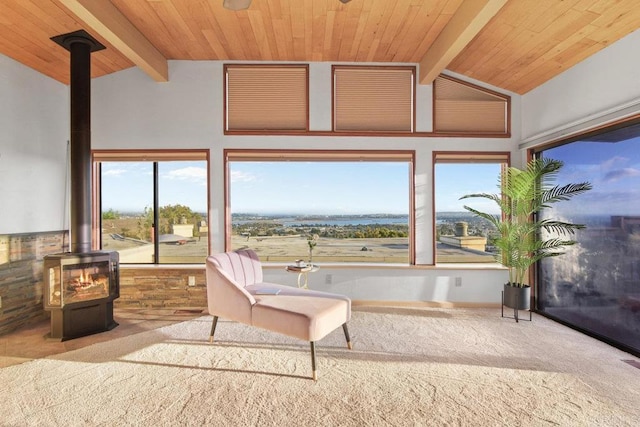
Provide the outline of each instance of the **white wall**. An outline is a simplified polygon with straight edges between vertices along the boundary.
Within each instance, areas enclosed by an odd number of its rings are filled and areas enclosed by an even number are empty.
[[[211,201],[210,236],[213,252],[224,249],[222,150],[226,148],[353,149],[403,149],[416,151],[416,248],[418,264],[430,264],[432,260],[432,151],[511,151],[515,165],[523,157],[516,144],[524,140],[525,147],[640,111],[640,56],[636,54],[640,42],[639,30],[521,97],[512,94],[512,139],[322,137],[266,136],[225,136],[223,131],[222,102],[222,62],[170,61],[170,83],[156,83],[136,67],[92,81],[92,145],[99,149],[152,149],[205,148],[211,150]],[[58,230],[68,228],[68,200],[65,189],[69,107],[68,88],[0,54],[0,234]],[[506,271],[432,267],[370,268],[327,266],[310,278],[313,287],[349,294],[353,299],[414,301],[498,302],[501,285],[506,279]],[[310,125],[312,130],[331,130],[330,63],[312,63],[310,67]],[[417,131],[431,131],[431,86],[417,86]],[[280,269],[267,269],[267,280],[295,283],[291,275]],[[453,286],[455,277],[462,277],[462,287]],[[331,275],[331,284],[327,284],[327,275]]]
[[[66,178],[66,161],[69,130],[69,96],[67,87],[0,54],[0,234],[6,234],[61,230],[68,229],[68,204]]]
[[[522,97],[522,138],[524,142],[523,148],[559,138],[640,112],[640,30],[637,30],[552,79]]]
[[[506,270],[497,267],[489,269],[485,268],[455,267],[438,268],[434,267],[404,267],[400,268],[378,267],[341,267],[321,266],[319,271],[308,275],[308,286],[315,290],[346,294],[355,300],[414,302],[418,301],[472,303],[499,303],[503,286],[508,280]],[[265,281],[297,286],[297,274],[287,272],[281,268],[265,268],[264,273]],[[459,286],[456,286],[456,278],[459,278]]]
[[[169,61],[170,82],[156,83],[138,69],[133,68],[94,80],[92,88],[92,143],[94,149],[186,149],[205,148],[211,150],[211,204],[210,235],[212,252],[224,250],[223,150],[227,148],[338,149],[375,149],[416,150],[416,252],[418,264],[431,264],[433,260],[432,234],[432,151],[510,151],[515,155],[520,133],[519,124],[520,105],[519,96],[512,94],[513,115],[512,138],[492,139],[472,138],[279,136],[225,136],[223,125],[223,63],[207,61]],[[345,292],[356,299],[409,300],[444,300],[464,302],[498,302],[501,284],[507,280],[504,270],[471,272],[401,267],[397,269],[369,269],[339,267],[330,290]],[[311,63],[310,68],[310,130],[331,130],[331,63]],[[419,86],[417,92],[417,131],[431,131],[431,86]],[[449,278],[469,275],[462,288],[451,289]],[[273,271],[273,279],[293,281],[292,277],[283,272]]]

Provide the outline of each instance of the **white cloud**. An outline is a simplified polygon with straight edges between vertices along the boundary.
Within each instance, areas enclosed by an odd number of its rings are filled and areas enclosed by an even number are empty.
[[[631,177],[640,176],[640,172],[638,169],[630,168],[625,168],[621,169],[613,170],[606,174],[603,178],[604,182],[614,182],[626,178]]]
[[[121,176],[129,171],[125,170],[126,169],[110,169],[108,170],[103,170],[103,175],[110,176]]]
[[[237,182],[251,182],[256,180],[257,179],[255,175],[254,174],[236,170],[232,170],[234,171],[231,171],[231,181],[232,183]]]
[[[194,167],[192,166],[170,171],[163,176],[168,179],[177,180],[188,181],[198,183],[202,183],[206,182],[207,176],[207,172],[205,168],[199,167]]]
[[[601,168],[604,170],[609,170],[620,167],[618,165],[622,165],[628,162],[629,159],[624,157],[619,156],[615,156],[613,157],[608,159],[603,162],[602,161]]]

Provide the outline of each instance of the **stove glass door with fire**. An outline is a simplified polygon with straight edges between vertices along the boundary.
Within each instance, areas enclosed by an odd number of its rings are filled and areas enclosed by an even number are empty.
[[[49,291],[49,305],[60,307],[63,305],[83,301],[105,298],[109,296],[109,261],[103,261],[97,262],[68,265],[62,265],[62,275],[59,267],[49,268],[50,282],[53,285]]]

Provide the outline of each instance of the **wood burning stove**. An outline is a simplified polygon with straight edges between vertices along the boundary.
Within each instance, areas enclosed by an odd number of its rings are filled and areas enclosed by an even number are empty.
[[[119,297],[119,287],[118,252],[109,252],[96,251],[87,253],[68,253],[49,255],[44,258],[44,309],[51,312],[51,331],[48,338],[63,340],[74,338],[112,329],[118,325],[113,319],[113,301]]]
[[[118,265],[119,257],[117,252],[92,251],[91,182],[91,90],[90,54],[106,48],[83,29],[50,38],[55,42],[70,52],[70,99],[71,103],[70,120],[71,127],[70,150],[70,234],[71,252],[47,256],[44,261],[44,309],[51,312],[51,327],[50,338],[65,340],[108,330],[118,325],[113,319],[113,300],[119,297],[119,274]]]

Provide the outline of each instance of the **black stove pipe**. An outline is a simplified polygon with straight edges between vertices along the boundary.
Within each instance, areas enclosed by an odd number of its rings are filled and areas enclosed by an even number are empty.
[[[82,30],[54,37],[51,39],[70,51],[70,200],[70,250],[74,253],[85,253],[92,251],[92,233],[91,196],[92,192],[91,167],[91,53],[105,48],[86,32]]]
[[[70,188],[71,216],[70,223],[71,233],[70,240],[72,253],[83,253],[91,251],[92,247],[91,206],[91,135],[90,106],[91,102],[90,73],[90,62],[91,46],[85,41],[74,41],[70,47],[71,56],[70,81],[70,117],[71,133],[70,153],[71,177]]]

